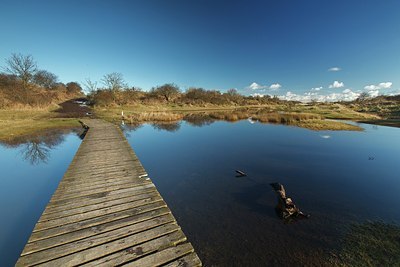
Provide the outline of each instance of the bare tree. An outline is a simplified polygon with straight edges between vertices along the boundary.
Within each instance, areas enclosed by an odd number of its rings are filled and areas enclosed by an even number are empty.
[[[114,72],[114,73],[107,74],[103,76],[102,82],[106,87],[109,90],[113,92],[119,91],[127,87],[127,85],[125,82],[121,73],[118,73]]]
[[[177,97],[178,95],[179,97],[180,92],[179,88],[174,84],[167,84],[154,88],[152,88],[151,93],[155,94],[156,95],[164,97],[167,102],[171,101],[172,99]]]
[[[4,69],[9,73],[15,75],[21,79],[23,83],[25,88],[32,79],[35,74],[37,70],[37,65],[32,56],[30,55],[25,56],[21,54],[17,54],[13,53],[10,58],[6,60],[7,67]]]
[[[90,78],[86,78],[84,82],[83,83],[83,84],[89,93],[95,92],[97,89],[97,82],[92,82]]]
[[[44,87],[48,89],[52,88],[56,85],[58,81],[58,77],[54,74],[48,71],[44,70],[38,70],[33,77],[33,82],[38,85]]]
[[[366,92],[362,92],[356,100],[359,102],[364,102],[369,98],[369,94]]]
[[[238,101],[236,100],[240,99],[241,96],[236,89],[229,89],[226,94],[228,97],[230,99],[234,101]]]

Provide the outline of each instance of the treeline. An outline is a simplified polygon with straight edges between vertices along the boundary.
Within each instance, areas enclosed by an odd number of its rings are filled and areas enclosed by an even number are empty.
[[[223,93],[217,90],[208,90],[201,88],[193,87],[188,89],[184,92],[176,85],[172,83],[166,84],[160,86],[154,87],[149,91],[144,91],[136,87],[129,87],[124,80],[121,73],[112,73],[104,76],[100,83],[104,86],[97,89],[97,82],[86,80],[85,84],[89,92],[89,99],[93,105],[102,106],[137,105],[137,104],[150,105],[166,105],[189,106],[197,106],[201,107],[212,106],[232,106],[255,105],[262,105],[274,102],[281,102],[277,97],[263,96],[265,97],[255,96],[244,96],[238,93],[237,89],[231,89]]]
[[[48,107],[53,104],[56,104],[62,101],[82,95],[82,89],[79,83],[75,82],[70,82],[66,84],[59,82],[57,75],[46,70],[39,69],[33,57],[29,55],[27,56],[20,54],[13,54],[7,59],[4,67],[2,67],[3,72],[0,73],[0,109],[9,108],[31,107],[38,108]]]

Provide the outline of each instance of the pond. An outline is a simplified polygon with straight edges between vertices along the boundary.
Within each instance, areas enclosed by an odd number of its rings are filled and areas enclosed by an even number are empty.
[[[206,266],[274,266],[325,265],[332,252],[339,248],[342,238],[351,224],[368,220],[400,224],[399,196],[400,188],[399,128],[359,124],[365,131],[315,131],[283,125],[263,124],[252,121],[243,120],[235,123],[219,121],[187,122],[164,124],[149,124],[124,128],[128,140],[163,197]],[[311,218],[292,222],[284,221],[276,214],[277,197],[269,183],[279,182],[284,185],[287,193],[304,213],[310,214]],[[235,169],[246,172],[247,177],[236,177]]]
[[[4,267],[13,266],[17,260],[27,241],[35,225],[55,190],[64,173],[72,160],[81,142],[77,131],[65,130],[55,130],[33,136],[27,136],[7,142],[0,143],[0,166],[1,170],[0,187],[0,212],[1,216],[0,225],[0,266]]]
[[[243,120],[234,123],[201,118],[193,118],[185,121],[165,124],[148,124],[132,126],[123,126],[127,138],[197,252],[206,266],[272,266],[327,265],[327,260],[340,246],[344,236],[352,224],[369,220],[400,224],[400,216],[398,191],[400,191],[399,128],[359,124],[365,131],[315,131],[284,125],[259,123],[251,120]],[[79,131],[53,131],[0,144],[0,165],[2,172],[0,183],[0,210],[2,217],[0,224],[0,266],[14,266],[37,221],[80,145]],[[311,218],[297,221],[281,220],[276,211],[277,197],[269,183],[279,182],[284,185],[287,193],[304,213],[310,214]],[[246,172],[247,177],[237,177],[236,169]]]

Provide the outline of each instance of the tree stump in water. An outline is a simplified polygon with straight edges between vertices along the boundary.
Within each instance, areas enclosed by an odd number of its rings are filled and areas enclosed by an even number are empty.
[[[278,183],[272,183],[270,184],[277,194],[278,199],[278,203],[276,207],[276,209],[278,212],[281,218],[287,220],[287,219],[302,218],[309,218],[310,216],[311,215],[307,215],[300,211],[294,203],[291,198],[286,196],[286,192],[282,184]]]

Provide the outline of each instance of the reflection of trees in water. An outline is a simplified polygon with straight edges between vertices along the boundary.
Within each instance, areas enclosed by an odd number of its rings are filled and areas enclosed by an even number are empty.
[[[24,160],[29,161],[32,165],[36,165],[42,163],[47,163],[50,156],[50,151],[60,144],[65,140],[65,135],[71,132],[71,128],[70,130],[53,130],[34,134],[34,135],[18,137],[11,140],[0,142],[0,144],[6,147],[13,148],[20,148],[20,152]],[[80,135],[76,129],[73,129],[73,131]]]
[[[205,113],[192,113],[194,114],[189,114],[185,115],[184,120],[188,123],[193,126],[201,127],[209,125],[215,122],[215,119],[211,118],[209,114]]]
[[[135,131],[142,127],[144,125],[140,123],[128,124],[124,123],[126,124],[121,125],[121,128],[126,137],[130,138],[128,137],[132,136],[130,134],[130,132]]]
[[[171,132],[175,132],[179,130],[181,125],[180,126],[180,122],[170,122],[166,123],[153,123],[151,124],[153,128],[159,130],[163,130]]]
[[[47,144],[41,142],[36,140],[32,140],[32,141],[26,143],[22,145],[21,154],[22,154],[24,159],[28,161],[33,165],[36,165],[40,163],[47,163],[50,153],[51,147],[47,146]]]
[[[21,153],[24,159],[28,161],[33,165],[36,165],[42,163],[47,163],[50,157],[50,153],[52,149],[53,149],[60,144],[65,140],[65,133],[61,132],[52,132],[45,135],[28,138],[25,143],[21,144]]]

